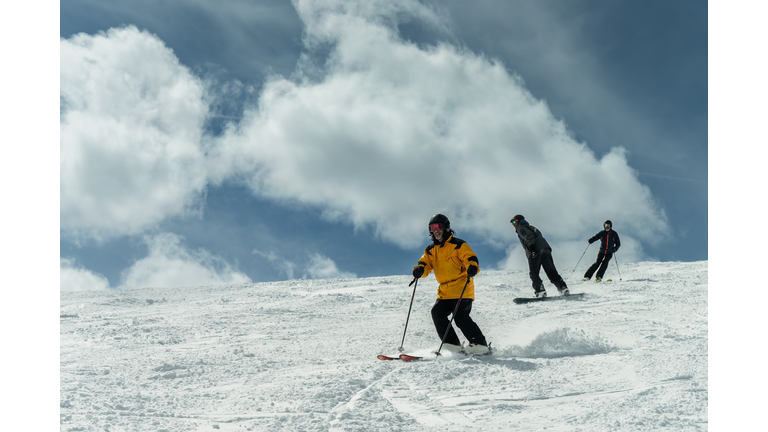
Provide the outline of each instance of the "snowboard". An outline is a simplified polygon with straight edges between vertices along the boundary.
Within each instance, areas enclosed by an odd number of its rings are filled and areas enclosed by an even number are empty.
[[[541,298],[537,297],[533,298],[514,298],[513,302],[517,304],[523,304],[533,302],[543,301],[566,300],[570,300],[581,299],[584,293],[573,293],[566,296],[549,296]]]

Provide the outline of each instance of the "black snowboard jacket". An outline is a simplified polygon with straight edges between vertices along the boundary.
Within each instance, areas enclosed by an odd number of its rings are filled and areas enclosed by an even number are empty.
[[[531,225],[525,220],[522,220],[517,223],[516,230],[519,239],[525,251],[526,258],[530,258],[530,253],[535,252],[539,253],[547,248],[551,250],[550,246],[539,230],[535,227]]]

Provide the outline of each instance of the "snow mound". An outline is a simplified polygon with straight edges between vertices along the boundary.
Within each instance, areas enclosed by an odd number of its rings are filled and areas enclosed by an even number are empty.
[[[584,330],[565,328],[559,328],[539,335],[528,345],[523,347],[515,345],[511,347],[499,350],[498,355],[502,356],[530,358],[555,358],[604,354],[618,349],[599,336],[588,336]]]

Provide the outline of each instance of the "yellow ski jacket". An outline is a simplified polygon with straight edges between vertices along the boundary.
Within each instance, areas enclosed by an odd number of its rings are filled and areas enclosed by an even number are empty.
[[[425,278],[434,270],[436,280],[440,284],[437,294],[437,299],[458,299],[467,281],[467,269],[471,263],[479,268],[479,263],[477,257],[467,242],[451,236],[441,244],[431,244],[425,250],[416,267],[424,265],[425,271],[421,277]],[[474,285],[471,278],[464,292],[463,298],[474,300]]]

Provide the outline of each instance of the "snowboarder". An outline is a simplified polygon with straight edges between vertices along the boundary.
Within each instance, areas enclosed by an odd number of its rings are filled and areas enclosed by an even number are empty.
[[[543,267],[551,283],[555,285],[561,295],[569,295],[570,293],[568,288],[562,277],[558,273],[551,254],[552,250],[550,246],[537,228],[531,225],[525,220],[524,216],[517,214],[510,221],[514,227],[525,252],[529,266],[529,275],[531,279],[535,297],[546,297],[547,295],[543,282],[539,275],[541,267]]]
[[[436,301],[431,310],[432,319],[439,337],[442,339],[445,334],[444,347],[451,352],[459,352],[463,350],[472,354],[485,354],[490,351],[483,333],[470,316],[471,309],[474,299],[474,286],[472,278],[479,272],[479,262],[475,253],[465,241],[455,237],[455,233],[450,227],[449,219],[444,214],[436,214],[430,219],[428,227],[432,242],[426,249],[411,273],[416,278],[425,278],[434,270],[436,280],[439,284]],[[469,342],[468,347],[463,347],[448,318],[456,310],[454,321]]]
[[[597,269],[596,282],[601,282],[610,261],[613,255],[620,247],[620,240],[618,234],[612,230],[612,224],[611,220],[606,220],[603,225],[605,228],[587,241],[591,244],[599,239],[601,240],[601,246],[598,252],[597,259],[588,269],[584,275],[584,281],[589,281]]]

